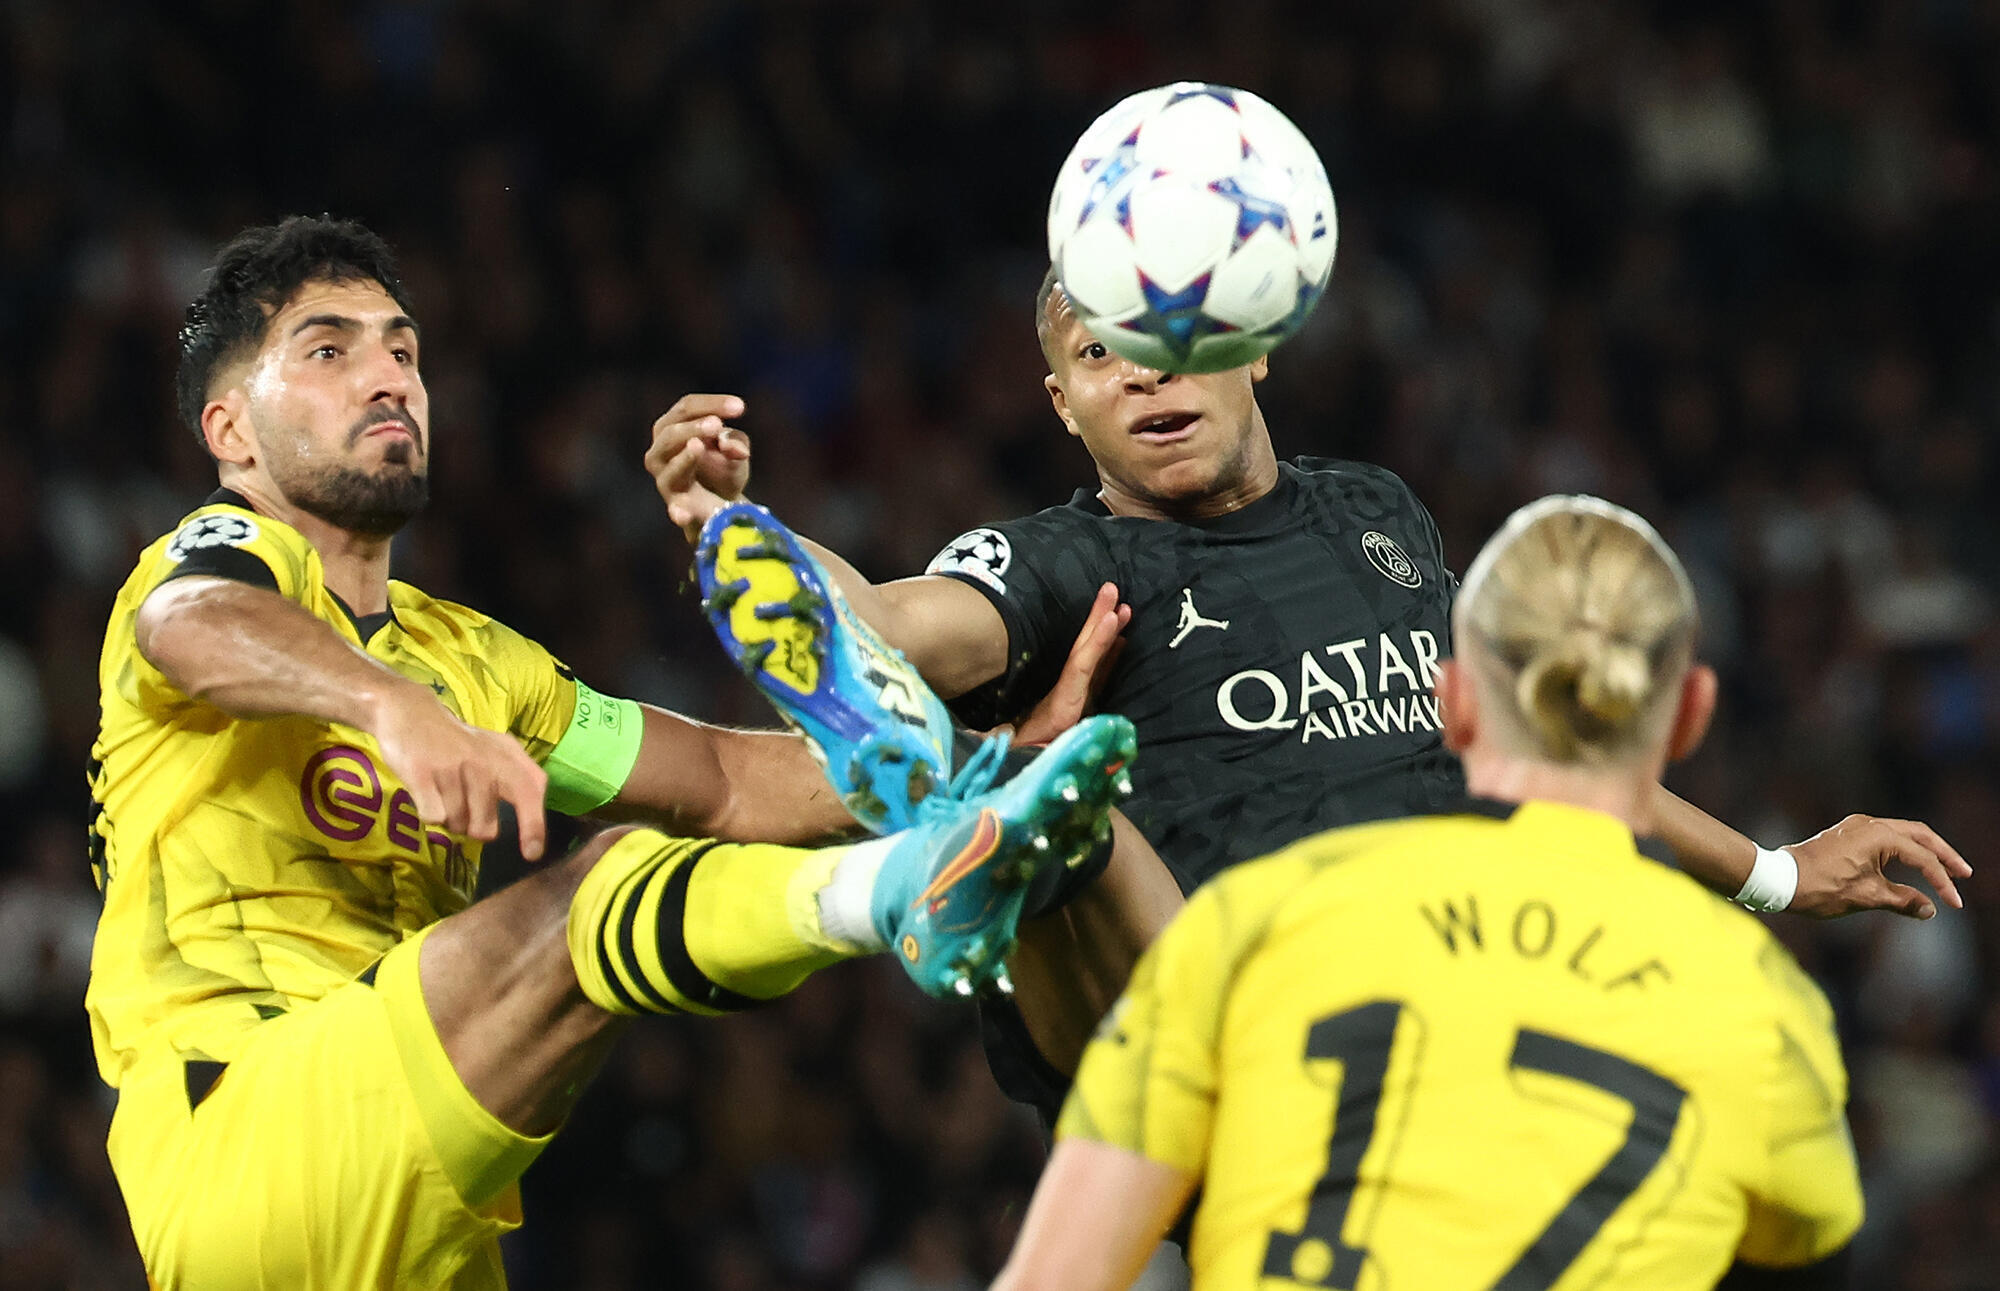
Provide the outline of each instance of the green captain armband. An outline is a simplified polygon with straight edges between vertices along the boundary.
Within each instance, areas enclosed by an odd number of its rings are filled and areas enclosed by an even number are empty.
[[[572,816],[587,814],[612,800],[623,787],[636,762],[643,738],[644,718],[640,706],[635,701],[605,696],[576,680],[575,707],[570,725],[543,763],[547,775],[546,804],[549,810]]]

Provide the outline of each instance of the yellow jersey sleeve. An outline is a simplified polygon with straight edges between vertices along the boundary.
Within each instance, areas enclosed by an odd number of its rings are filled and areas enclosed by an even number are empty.
[[[291,527],[236,503],[212,500],[188,515],[172,535],[147,547],[128,585],[132,613],[161,584],[184,575],[221,577],[268,589],[309,608],[322,583],[318,558],[306,539]],[[115,682],[121,695],[144,712],[160,713],[187,701],[185,696],[131,644]],[[122,623],[115,616],[113,628],[129,632],[136,620]]]
[[[1193,898],[1140,959],[1127,990],[1105,1019],[1086,1051],[1055,1135],[1084,1138],[1116,1146],[1185,1172],[1199,1174],[1205,1169],[1217,1089],[1217,1056],[1224,1006],[1234,981],[1231,924],[1222,882],[1207,886]]]
[[[1783,947],[1771,940],[1758,960],[1777,1002],[1777,1054],[1764,1093],[1767,1110],[1766,1173],[1761,1185],[1751,1188],[1747,1226],[1737,1253],[1745,1262],[1764,1266],[1793,1267],[1822,1260],[1844,1247],[1862,1222],[1863,1204],[1856,1159],[1845,1113],[1847,1082],[1831,1009],[1821,992]]]
[[[391,582],[390,605],[404,624],[410,648],[421,652],[410,667],[392,651],[383,651],[384,661],[415,677],[427,676],[423,665],[445,658],[478,660],[477,686],[454,688],[452,700],[460,717],[471,724],[514,735],[537,762],[543,762],[571,724],[579,691],[575,675],[543,646],[501,622],[463,605],[431,598],[403,583]]]
[[[543,762],[568,729],[577,708],[578,683],[573,673],[541,645],[509,629],[500,628],[514,643],[501,653],[510,672],[504,685],[514,704],[509,729],[537,762]]]
[[[269,588],[290,599],[302,601],[319,582],[312,568],[317,559],[308,541],[293,528],[236,503],[211,501],[189,515],[164,544],[150,549],[143,565],[147,590],[171,578],[190,575],[220,576]]]

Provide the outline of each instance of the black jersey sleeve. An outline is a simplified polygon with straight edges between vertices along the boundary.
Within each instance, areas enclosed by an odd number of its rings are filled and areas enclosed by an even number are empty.
[[[274,591],[279,589],[278,578],[265,558],[250,551],[234,547],[216,546],[194,551],[161,578],[161,582],[188,576],[203,576],[220,577]]]
[[[1072,507],[1058,507],[1027,517],[972,529],[949,542],[928,565],[926,573],[955,578],[981,591],[999,612],[1008,633],[1008,661],[1004,674],[951,702],[958,719],[979,730],[1023,716],[1052,686],[1103,582],[1116,580],[1109,551],[1092,515]]]

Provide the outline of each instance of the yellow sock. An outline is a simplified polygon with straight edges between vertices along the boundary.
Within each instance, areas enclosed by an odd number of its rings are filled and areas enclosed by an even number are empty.
[[[816,898],[845,848],[808,849],[673,838],[642,828],[616,840],[587,875],[570,906],[567,933],[573,966],[588,998],[609,1011],[623,1014],[680,1012],[711,1015],[745,1009],[785,994],[816,970],[857,953],[858,948],[828,939],[820,927]]]

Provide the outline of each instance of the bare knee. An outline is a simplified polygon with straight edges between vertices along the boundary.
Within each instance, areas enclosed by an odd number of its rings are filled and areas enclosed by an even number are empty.
[[[545,867],[545,871],[558,875],[571,895],[610,848],[621,839],[637,831],[639,826],[628,824],[618,824],[601,829],[575,846],[567,855]]]

